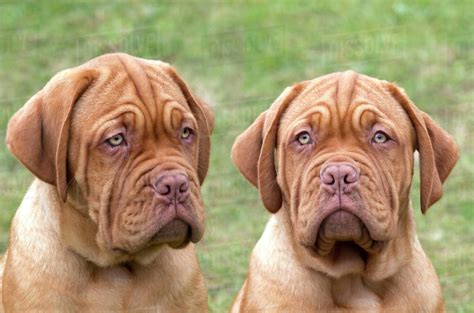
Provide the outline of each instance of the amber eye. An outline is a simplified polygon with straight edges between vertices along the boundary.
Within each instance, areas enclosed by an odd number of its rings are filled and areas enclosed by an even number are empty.
[[[181,138],[184,139],[188,139],[190,136],[192,132],[190,128],[186,127],[181,130]]]
[[[387,142],[389,139],[388,135],[381,131],[377,131],[373,137],[372,140],[374,143],[381,144]]]
[[[311,135],[307,132],[306,131],[297,135],[297,141],[302,145],[306,145],[311,143],[312,141]]]
[[[113,136],[108,139],[107,140],[108,144],[109,144],[113,147],[115,147],[123,144],[125,140],[123,135],[122,134],[118,134]]]

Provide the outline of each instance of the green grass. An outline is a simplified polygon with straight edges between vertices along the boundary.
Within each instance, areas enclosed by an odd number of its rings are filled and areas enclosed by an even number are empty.
[[[223,312],[228,309],[246,274],[250,252],[261,233],[268,216],[259,201],[257,193],[237,172],[231,164],[229,153],[234,138],[290,84],[334,71],[353,69],[369,75],[397,82],[404,87],[417,105],[435,117],[456,139],[462,150],[462,157],[445,186],[445,197],[424,216],[418,213],[418,191],[415,185],[413,195],[420,239],[440,275],[448,312],[474,312],[474,206],[473,185],[474,163],[473,124],[474,74],[474,3],[470,1],[373,1],[321,1],[312,4],[296,5],[293,1],[271,2],[188,2],[173,6],[170,1],[160,5],[135,1],[118,1],[110,3],[43,1],[43,5],[33,2],[0,2],[0,132],[3,137],[8,118],[56,72],[64,68],[77,65],[99,54],[114,51],[122,51],[142,57],[159,59],[172,63],[197,92],[213,104],[217,122],[214,136],[210,174],[204,187],[204,197],[207,204],[207,235],[199,246],[199,257],[208,282],[210,307],[213,312]],[[8,154],[4,145],[0,145],[0,244],[4,250],[10,221],[31,179],[30,175]]]

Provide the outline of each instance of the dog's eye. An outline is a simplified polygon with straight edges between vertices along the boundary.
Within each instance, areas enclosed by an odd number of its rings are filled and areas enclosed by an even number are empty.
[[[302,145],[306,145],[311,143],[312,141],[311,135],[309,133],[305,131],[306,132],[301,132],[301,133],[297,135],[297,141]]]
[[[373,137],[372,140],[374,143],[381,144],[386,142],[390,139],[388,135],[381,131],[377,131]]]
[[[119,146],[123,144],[125,141],[123,134],[118,134],[113,136],[108,139],[107,138],[107,143],[113,147]]]
[[[181,130],[181,138],[183,139],[187,139],[191,136],[192,132],[192,130],[190,128],[186,127]]]

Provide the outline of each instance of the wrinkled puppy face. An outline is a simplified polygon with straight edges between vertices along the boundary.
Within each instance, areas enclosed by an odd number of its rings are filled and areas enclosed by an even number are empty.
[[[316,256],[329,258],[336,263],[337,259],[365,255],[363,252],[375,252],[396,235],[400,203],[407,200],[411,182],[415,141],[414,130],[404,109],[380,87],[372,81],[350,74],[335,76],[310,84],[288,107],[279,125],[277,144],[279,182],[285,191],[284,198],[288,200],[295,240]]]
[[[395,85],[349,71],[344,73],[337,73],[300,83],[286,90],[235,142],[232,153],[233,160],[244,176],[259,189],[262,200],[266,208],[273,213],[284,207],[283,213],[289,222],[291,234],[297,253],[309,263],[316,261],[318,269],[335,276],[353,271],[346,269],[356,267],[362,271],[371,256],[386,252],[395,238],[405,238],[409,203],[409,195],[413,172],[413,152],[418,149],[421,160],[421,206],[423,211],[441,197],[441,184],[447,177],[458,157],[457,147],[449,136],[424,113],[418,110],[403,92]]]
[[[66,160],[65,174],[68,202],[89,216],[97,226],[96,240],[99,248],[119,258],[126,259],[167,244],[174,248],[184,247],[189,241],[196,242],[202,238],[204,229],[204,210],[199,188],[207,172],[209,153],[209,140],[212,118],[207,108],[192,96],[184,83],[168,64],[144,60],[121,54],[102,56],[87,63],[53,84],[60,90],[62,80],[79,81],[88,80],[67,115],[68,134],[57,131],[67,142],[57,149],[55,165],[57,176],[51,178],[38,176],[46,181],[57,185],[60,193],[65,198],[65,191],[61,190],[60,173],[61,163],[57,156],[64,152]],[[85,71],[89,72],[87,78],[83,77]]]

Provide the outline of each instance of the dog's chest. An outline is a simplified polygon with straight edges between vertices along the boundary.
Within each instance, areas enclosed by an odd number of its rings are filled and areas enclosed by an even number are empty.
[[[334,280],[331,285],[331,293],[334,300],[337,305],[355,309],[362,308],[369,311],[367,312],[378,312],[381,306],[381,300],[375,292],[364,284],[362,278],[357,275],[347,275],[347,276]]]
[[[142,278],[125,266],[96,270],[87,284],[86,297],[89,311],[94,311],[95,305],[99,304],[100,308],[106,307],[110,310],[125,310],[136,309],[136,302],[145,307],[155,304],[154,298],[151,291],[155,288],[144,288],[144,286],[150,286],[149,282],[150,278]]]

